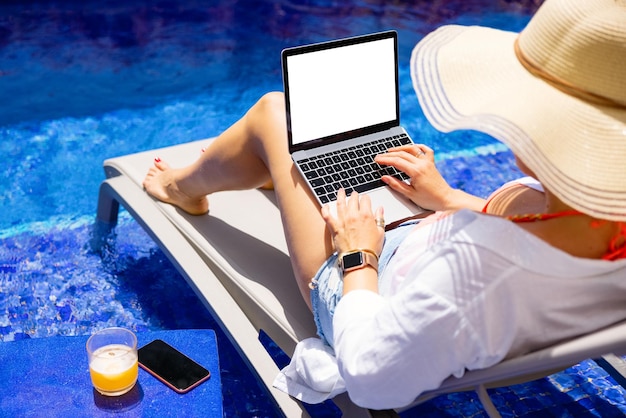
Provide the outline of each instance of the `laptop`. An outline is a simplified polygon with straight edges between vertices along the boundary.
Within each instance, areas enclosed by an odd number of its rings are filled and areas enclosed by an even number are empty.
[[[397,33],[392,31],[371,34],[285,49],[281,53],[286,108],[289,151],[294,162],[316,197],[320,205],[329,204],[332,212],[336,215],[336,191],[343,187],[349,196],[353,190],[370,195],[373,209],[383,205],[387,225],[425,211],[384,184],[380,179],[385,173],[408,182],[408,176],[390,167],[380,166],[373,161],[373,157],[391,147],[414,143],[400,124],[398,70]]]

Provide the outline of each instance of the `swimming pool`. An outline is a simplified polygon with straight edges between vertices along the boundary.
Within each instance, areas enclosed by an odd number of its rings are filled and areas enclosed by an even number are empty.
[[[101,255],[90,253],[88,245],[105,158],[212,136],[236,120],[264,92],[281,88],[279,51],[293,45],[394,28],[399,32],[402,121],[412,135],[436,150],[442,171],[451,183],[481,195],[516,174],[510,154],[489,137],[467,133],[439,135],[424,121],[413,92],[408,71],[408,58],[413,45],[427,32],[443,23],[482,24],[512,30],[521,29],[536,6],[533,0],[357,1],[167,1],[111,0],[86,4],[80,1],[4,2],[0,7],[0,158],[3,165],[0,192],[0,340],[88,334],[104,326],[124,326],[137,331],[184,328],[217,328],[216,324],[166,258],[128,215],[122,215],[109,251]],[[568,417],[568,410],[612,413],[626,410],[623,392],[589,361],[570,372],[510,391],[499,391],[500,404],[518,416],[553,410]],[[273,416],[272,407],[224,337],[219,335],[225,410],[229,416]],[[472,395],[453,395],[424,404],[415,414],[427,415],[476,416],[482,412]]]

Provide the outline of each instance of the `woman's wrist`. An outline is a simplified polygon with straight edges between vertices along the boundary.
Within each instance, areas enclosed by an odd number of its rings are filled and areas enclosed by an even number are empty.
[[[356,248],[345,251],[340,252],[339,251],[338,256],[340,260],[344,255],[352,253],[361,252],[365,252],[371,254],[376,260],[377,262],[379,259],[379,255],[373,250],[366,248]]]
[[[342,274],[354,270],[360,269],[368,266],[373,267],[377,272],[378,268],[378,262],[379,258],[377,253],[369,249],[358,248],[340,253],[338,257],[338,264]]]
[[[360,269],[347,272],[343,275],[343,296],[354,290],[369,290],[378,293],[378,271],[370,265]]]
[[[359,248],[343,252],[339,255],[338,259],[339,267],[342,273],[344,285],[343,295],[352,290],[361,289],[371,290],[377,292],[378,264],[378,254],[372,250]]]
[[[476,196],[470,194],[459,189],[451,189],[445,204],[443,210],[451,210],[468,209],[476,211],[481,211],[485,204],[486,204],[486,200]]]

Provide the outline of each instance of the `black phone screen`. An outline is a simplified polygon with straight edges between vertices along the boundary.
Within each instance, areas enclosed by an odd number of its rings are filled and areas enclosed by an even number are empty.
[[[187,392],[210,377],[210,372],[205,368],[176,349],[162,340],[157,339],[145,345],[138,350],[138,360],[141,367],[170,387],[180,393]]]

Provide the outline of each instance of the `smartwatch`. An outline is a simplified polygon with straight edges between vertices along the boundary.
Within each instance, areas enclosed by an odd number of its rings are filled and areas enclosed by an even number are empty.
[[[354,250],[341,254],[339,257],[339,267],[343,274],[355,270],[363,268],[367,266],[372,266],[378,272],[378,256],[373,252],[369,250]]]

